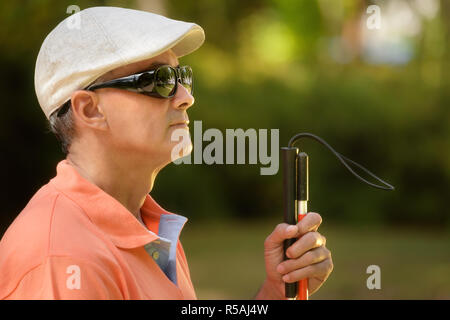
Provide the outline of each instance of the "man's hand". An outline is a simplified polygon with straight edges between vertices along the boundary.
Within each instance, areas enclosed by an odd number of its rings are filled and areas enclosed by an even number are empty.
[[[285,282],[292,283],[308,277],[308,290],[310,295],[317,291],[322,284],[326,280],[333,269],[333,265],[330,251],[325,247],[326,238],[316,231],[323,220],[319,214],[311,212],[306,215],[302,220],[295,225],[291,225],[284,223],[277,225],[273,232],[266,239],[264,245],[264,253],[267,279],[255,299],[285,299]],[[286,254],[289,259],[283,262],[283,241],[290,238],[300,238],[286,250]]]

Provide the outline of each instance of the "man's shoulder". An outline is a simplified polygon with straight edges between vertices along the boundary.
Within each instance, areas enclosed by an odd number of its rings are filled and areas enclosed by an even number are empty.
[[[55,189],[50,183],[39,189],[9,227],[0,241],[0,272],[3,280],[8,280],[9,284],[20,281],[26,273],[42,264],[50,256],[69,256],[96,263],[99,258],[103,260],[109,256],[113,259],[113,254],[108,255],[108,242],[95,227],[80,207],[63,193]]]
[[[40,255],[45,248],[42,242],[48,240],[48,236],[50,231],[53,208],[59,195],[59,193],[48,184],[38,190],[29,201],[25,207],[17,216],[8,228],[0,241],[0,267],[2,261],[5,256],[10,256],[21,251],[33,253]]]

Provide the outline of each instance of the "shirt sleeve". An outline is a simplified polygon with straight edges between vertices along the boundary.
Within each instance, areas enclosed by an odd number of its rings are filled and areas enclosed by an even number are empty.
[[[26,273],[12,293],[6,299],[10,299],[63,300],[122,300],[123,296],[121,292],[119,284],[114,280],[114,275],[104,271],[102,267],[94,263],[81,259],[62,256],[53,256],[47,257],[44,262]]]

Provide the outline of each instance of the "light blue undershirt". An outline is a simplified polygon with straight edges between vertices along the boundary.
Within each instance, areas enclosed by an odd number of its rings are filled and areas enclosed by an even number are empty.
[[[161,214],[159,224],[158,235],[159,239],[153,241],[145,245],[144,247],[147,252],[171,281],[177,286],[176,261],[176,253],[177,243],[181,230],[188,219],[183,216],[175,214]],[[147,228],[143,222],[140,213],[138,219],[150,233],[155,234]],[[155,252],[159,252],[156,255]]]

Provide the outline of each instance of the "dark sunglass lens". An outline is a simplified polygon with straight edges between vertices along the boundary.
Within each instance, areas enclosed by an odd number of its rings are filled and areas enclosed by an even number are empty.
[[[188,66],[184,66],[180,68],[180,76],[182,85],[190,92],[188,93],[192,93],[193,76],[192,69]]]
[[[165,66],[158,69],[155,76],[155,89],[160,95],[164,97],[168,97],[172,95],[176,84],[176,74],[174,69],[170,67],[166,66]]]
[[[144,73],[140,76],[139,77],[137,81],[137,86],[142,89],[146,92],[151,92],[153,89],[154,85],[153,78],[153,74],[147,73],[148,72]]]

